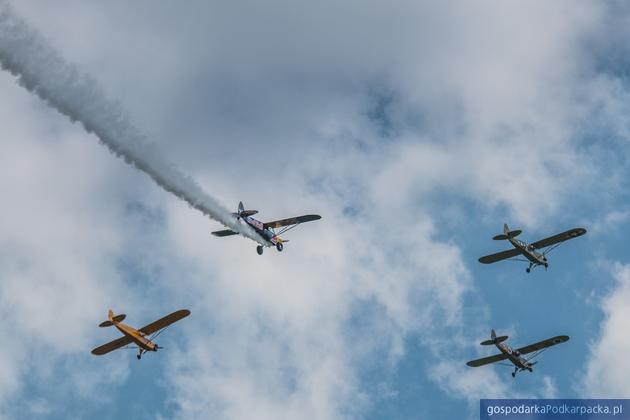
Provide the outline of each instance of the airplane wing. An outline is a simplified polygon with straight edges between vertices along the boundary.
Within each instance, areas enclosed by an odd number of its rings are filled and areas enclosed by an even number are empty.
[[[190,310],[179,310],[168,315],[141,328],[137,330],[147,335],[151,334],[164,328],[179,320],[180,320],[190,315]]]
[[[211,232],[213,236],[222,237],[234,235],[238,235],[238,232],[233,231],[228,229],[229,230],[224,230]]]
[[[292,225],[296,225],[302,223],[321,219],[321,216],[317,215],[305,215],[301,216],[285,219],[268,222],[263,224],[264,228],[277,228]]]
[[[514,257],[522,254],[518,249],[514,248],[509,250],[504,251],[479,258],[479,262],[485,264],[489,264],[506,259]]]
[[[558,336],[541,341],[518,349],[521,354],[525,354],[541,350],[548,347],[565,342],[569,340],[569,336],[564,335],[562,336]]]
[[[468,366],[473,367],[477,367],[489,364],[494,363],[508,359],[508,355],[502,353],[492,356],[483,358],[470,361],[466,363]]]
[[[562,233],[540,240],[531,244],[534,248],[538,249],[543,248],[574,238],[584,235],[586,233],[586,229],[582,228],[574,228]]]
[[[124,336],[120,338],[112,341],[96,348],[91,351],[92,354],[97,355],[103,355],[132,343],[132,339],[128,336]]]

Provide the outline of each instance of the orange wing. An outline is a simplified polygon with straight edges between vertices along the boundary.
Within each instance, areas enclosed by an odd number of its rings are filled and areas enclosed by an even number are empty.
[[[190,315],[190,311],[185,309],[183,310],[179,310],[168,315],[141,328],[137,330],[147,335],[151,334],[164,328],[179,320],[180,320]]]
[[[92,354],[97,355],[103,355],[132,343],[133,340],[129,336],[125,336],[118,339],[112,341],[96,348],[91,351]]]

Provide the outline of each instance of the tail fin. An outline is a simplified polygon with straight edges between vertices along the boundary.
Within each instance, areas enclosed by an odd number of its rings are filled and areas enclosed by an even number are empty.
[[[240,219],[243,214],[244,210],[244,206],[242,201],[240,201],[236,212],[232,213],[232,215],[238,219]]]
[[[110,309],[108,312],[108,320],[105,321],[100,324],[99,323],[99,327],[109,327],[114,325],[114,322],[119,322],[123,321],[126,317],[126,315],[124,314],[114,315],[113,311]]]
[[[491,332],[491,339],[494,340],[495,340],[497,336],[496,337],[496,333],[494,329],[492,329]],[[506,227],[507,229],[507,225],[505,225]]]

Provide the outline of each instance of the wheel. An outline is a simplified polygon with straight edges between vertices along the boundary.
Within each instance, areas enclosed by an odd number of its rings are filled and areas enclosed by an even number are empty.
[[[262,255],[263,253],[263,248],[260,244],[258,247],[257,245],[257,251],[258,255]]]
[[[515,372],[512,372],[512,376],[513,378],[517,375],[516,374]]]
[[[530,273],[531,269],[530,268],[526,268],[526,272],[529,273]]]
[[[138,361],[139,360],[141,359],[141,355],[139,353],[137,356]]]
[[[277,250],[280,252],[283,250],[283,244],[280,242],[279,241],[276,245]]]

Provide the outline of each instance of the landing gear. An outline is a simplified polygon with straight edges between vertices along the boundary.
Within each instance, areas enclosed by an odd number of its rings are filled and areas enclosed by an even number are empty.
[[[137,357],[138,360],[142,359],[141,358],[141,354],[138,354]]]
[[[516,372],[512,372],[512,377],[515,378],[516,374]]]
[[[263,253],[263,247],[260,245],[258,245],[256,249],[258,254],[258,255],[262,255]]]
[[[526,268],[526,272],[529,273],[531,272],[531,269],[533,265],[534,264],[530,262],[529,266],[530,267]]]
[[[276,245],[276,247],[278,251],[278,252],[282,252],[283,248],[283,244],[280,242],[279,241]]]

